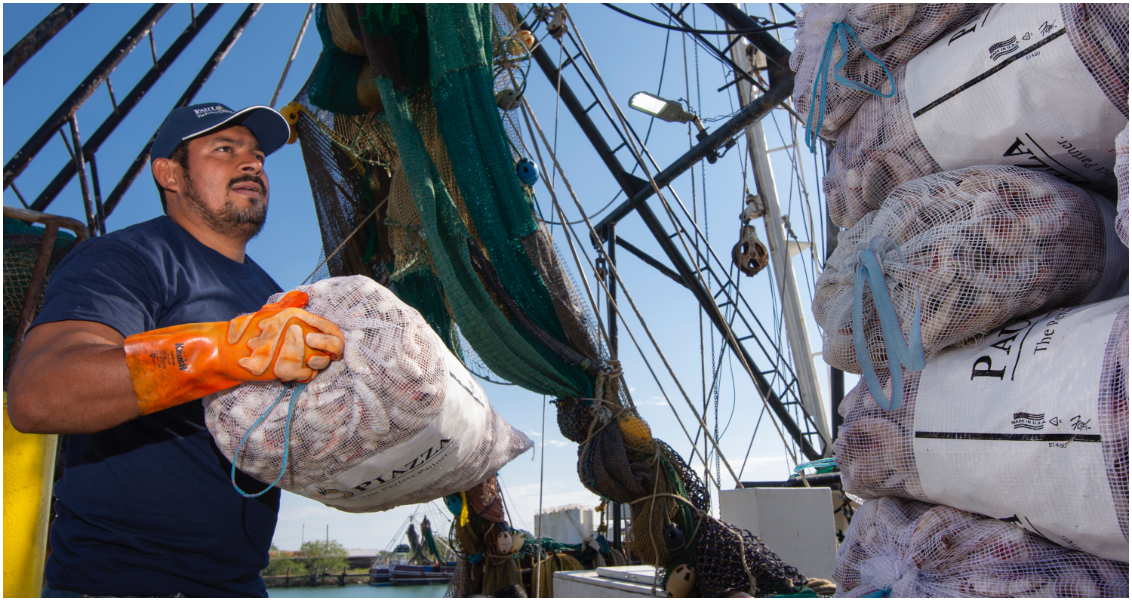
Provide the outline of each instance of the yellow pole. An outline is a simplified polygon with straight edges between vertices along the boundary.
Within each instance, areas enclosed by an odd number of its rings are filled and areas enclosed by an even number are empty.
[[[50,504],[57,444],[57,435],[22,434],[13,428],[8,417],[5,392],[3,414],[3,464],[4,498],[3,533],[4,539],[3,562],[3,597],[39,597],[43,581]]]

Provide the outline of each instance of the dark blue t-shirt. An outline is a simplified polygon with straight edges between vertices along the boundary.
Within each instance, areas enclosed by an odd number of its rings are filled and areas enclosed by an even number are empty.
[[[230,479],[231,465],[214,444],[204,422],[203,404],[198,399],[94,434],[68,436],[65,473],[55,487],[57,515],[50,534],[51,552],[44,577],[52,587],[99,595],[267,596],[260,572],[267,564],[281,496],[277,489],[251,500],[236,493]],[[249,256],[242,265],[203,245],[168,217],[161,217],[79,244],[53,271],[36,324],[77,319],[105,324],[125,336],[159,328],[188,323],[225,321],[259,309],[280,288]],[[258,492],[266,486],[237,471],[237,482],[245,492]]]

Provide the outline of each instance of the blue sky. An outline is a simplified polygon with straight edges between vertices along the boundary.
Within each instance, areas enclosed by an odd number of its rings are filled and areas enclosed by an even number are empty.
[[[739,109],[733,86],[717,92],[729,79],[720,63],[680,35],[631,20],[595,3],[568,6],[609,90],[641,137],[649,128],[649,117],[627,109],[628,97],[640,90],[655,92],[663,72],[662,97],[685,99],[704,119],[729,115]],[[6,162],[149,6],[140,4],[89,6],[5,85],[3,151]],[[543,507],[597,503],[597,498],[581,486],[576,475],[576,447],[556,432],[554,406],[547,408],[545,436],[542,423],[543,398],[518,388],[484,383],[495,409],[535,441],[536,451],[519,457],[501,471],[516,526],[530,528],[542,494]],[[291,145],[271,156],[266,165],[272,192],[268,223],[263,233],[249,244],[249,253],[286,289],[300,284],[318,264],[321,242],[309,184],[298,145]],[[708,338],[710,330],[691,294],[623,250],[618,255],[622,278],[693,403],[702,404],[701,355],[720,354],[721,340]],[[252,21],[237,44],[197,96],[195,102],[222,102],[234,108],[269,102],[306,11],[307,4],[267,4]],[[97,155],[103,194],[107,195],[245,7],[225,5],[109,139]],[[761,405],[738,364],[724,369],[719,406],[722,451],[737,471],[750,444],[751,451],[742,480],[781,480],[791,470],[778,435],[764,418],[752,445],[751,438]],[[564,107],[556,108],[554,88],[535,66],[531,68],[526,95],[549,138],[557,135],[557,155],[586,212],[599,220],[618,187]],[[673,185],[683,203],[696,213],[716,252],[725,259],[738,237],[743,198],[745,149],[742,142],[714,164],[701,163]],[[410,514],[428,512],[428,506],[401,508],[378,514],[345,514],[292,494],[285,494],[275,539],[279,548],[296,549],[304,536],[323,536],[328,524],[331,536],[351,548],[385,548]],[[654,433],[687,457],[692,448],[622,325],[621,348],[627,381]],[[138,178],[107,222],[110,231],[160,215],[157,193],[147,170]],[[63,142],[56,135],[15,181],[30,203],[68,159]],[[783,214],[789,214],[799,239],[812,239],[805,229],[806,212],[785,150],[771,154]],[[662,168],[688,150],[690,135],[685,125],[656,121],[647,146]],[[311,23],[275,107],[292,100],[316,63],[321,44]],[[54,7],[45,4],[4,4],[4,46],[6,51]],[[152,64],[148,41],[142,41],[110,77],[116,97],[121,100]],[[694,419],[635,317],[628,317],[629,325],[686,425]],[[741,288],[768,329],[774,330],[774,309],[766,273],[744,280]],[[113,109],[105,86],[101,86],[78,112],[78,126],[85,140]],[[169,10],[154,29],[157,54],[161,54],[189,22],[189,6],[180,3]],[[821,350],[820,335],[809,313],[814,267],[800,257],[794,260],[814,353]],[[664,255],[638,217],[631,214],[618,225],[618,235],[658,258]],[[84,220],[77,178],[59,196],[47,211]],[[770,149],[789,143],[789,124],[782,110],[763,121]],[[690,8],[685,16],[703,29],[724,29],[723,24],[705,7]],[[802,145],[807,186],[817,212],[815,162]],[[580,218],[558,176],[557,190],[569,220]],[[629,10],[653,20],[666,20],[650,5],[624,5]],[[543,182],[535,188],[544,215],[552,215],[550,196]],[[566,261],[573,264],[560,226],[551,229]],[[768,4],[748,5],[750,14],[771,18]],[[612,147],[615,136],[607,121],[594,117]],[[3,193],[5,205],[20,206],[11,188]],[[577,78],[567,80],[583,99],[588,94]],[[792,48],[792,29],[781,29],[784,44]],[[631,169],[631,155],[623,148],[617,157]],[[790,20],[781,7],[775,6],[777,21]],[[548,40],[546,48],[557,59],[559,49]],[[723,469],[723,488],[735,487]],[[656,198],[649,203],[663,216]],[[707,121],[709,131],[723,121]],[[747,186],[755,189],[748,167]]]

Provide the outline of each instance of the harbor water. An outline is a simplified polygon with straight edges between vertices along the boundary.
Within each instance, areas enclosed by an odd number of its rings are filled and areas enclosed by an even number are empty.
[[[447,587],[446,583],[441,585],[401,586],[381,586],[361,585],[277,588],[267,588],[268,597],[292,598],[443,598]]]

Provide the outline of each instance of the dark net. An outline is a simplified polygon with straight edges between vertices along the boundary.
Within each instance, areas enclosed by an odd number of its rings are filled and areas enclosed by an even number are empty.
[[[21,221],[5,217],[3,232],[3,279],[4,283],[3,332],[3,363],[7,366],[9,355],[34,269],[39,254],[45,228],[30,226]],[[48,262],[47,271],[47,280],[59,262],[75,244],[75,237],[59,230]],[[40,291],[33,316],[38,313],[42,305],[42,291]]]

